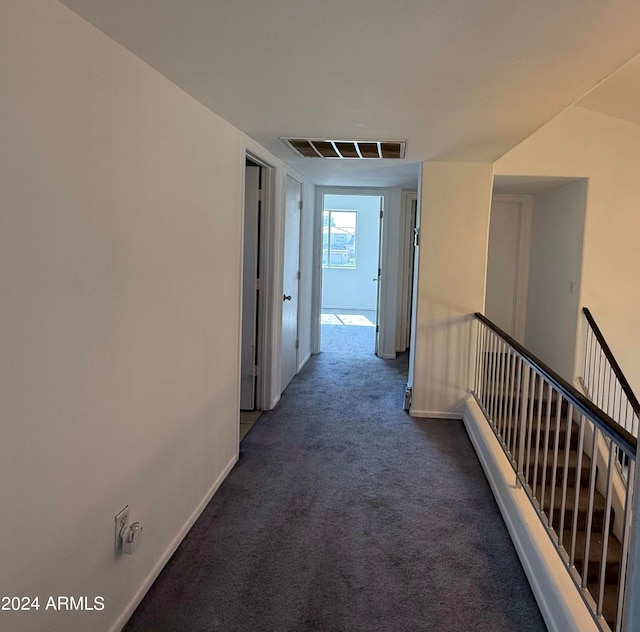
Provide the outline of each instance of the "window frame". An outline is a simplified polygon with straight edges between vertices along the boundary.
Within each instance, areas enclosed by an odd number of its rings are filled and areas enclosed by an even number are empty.
[[[358,213],[358,209],[330,209],[322,208],[322,250],[321,269],[334,269],[353,270],[357,269]],[[332,213],[352,213],[354,217],[353,238],[353,264],[339,264],[331,263],[331,254],[332,250],[331,245],[331,217]],[[328,215],[328,223],[325,227],[324,220],[325,215]],[[325,250],[325,229],[327,229],[326,236],[326,241],[327,247]],[[325,253],[327,253],[327,263],[325,263]],[[346,247],[344,250],[349,251]]]

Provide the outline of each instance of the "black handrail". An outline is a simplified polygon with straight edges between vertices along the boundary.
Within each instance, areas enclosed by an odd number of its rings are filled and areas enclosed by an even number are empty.
[[[635,414],[640,417],[640,403],[628,382],[596,322],[587,306],[582,309],[587,321],[591,328],[614,372],[624,392],[628,399]]]
[[[635,459],[637,447],[637,439],[624,428],[582,394],[573,386],[533,354],[517,341],[480,313],[476,312],[475,317],[500,337],[516,351],[533,367],[540,373],[568,400],[579,410],[590,418],[599,429],[613,440],[627,453]]]

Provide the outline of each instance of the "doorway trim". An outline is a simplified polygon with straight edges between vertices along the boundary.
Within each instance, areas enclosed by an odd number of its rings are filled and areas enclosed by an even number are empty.
[[[282,280],[278,271],[282,269],[282,239],[278,239],[283,220],[277,214],[282,202],[282,183],[284,171],[282,164],[279,160],[248,137],[244,137],[241,154],[243,178],[242,183],[242,211],[244,216],[244,166],[247,158],[263,168],[261,219],[259,242],[260,295],[257,313],[258,326],[257,361],[258,371],[256,387],[256,407],[262,410],[271,410],[280,398],[280,378],[281,310],[281,296]],[[238,364],[240,360],[242,338],[240,335],[238,354]],[[239,404],[240,382],[238,389],[238,410]],[[238,366],[238,380],[240,380],[240,366]],[[240,295],[243,288],[239,288]]]
[[[403,190],[402,193],[400,233],[401,237],[400,246],[400,266],[398,280],[401,294],[400,298],[399,315],[396,325],[396,351],[405,351],[410,345],[410,340],[412,305],[414,264],[414,230],[417,224],[418,202],[418,190],[413,191]]]
[[[378,317],[379,326],[378,339],[379,358],[395,358],[395,331],[397,274],[393,273],[394,266],[390,265],[389,257],[390,235],[397,234],[397,228],[391,217],[390,208],[391,190],[387,188],[330,186],[317,186],[314,214],[314,249],[312,303],[312,353],[317,354],[321,349],[322,270],[322,222],[323,200],[325,195],[373,196],[382,198],[383,217],[381,224],[382,233],[379,251],[382,273],[379,283],[379,297],[378,304],[384,308],[379,310]],[[391,322],[394,330],[389,332]]]

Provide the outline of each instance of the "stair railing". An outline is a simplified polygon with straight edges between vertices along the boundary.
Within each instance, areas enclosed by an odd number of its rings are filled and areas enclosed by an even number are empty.
[[[637,440],[631,433],[520,344],[480,313],[475,313],[478,324],[473,393],[477,401],[515,471],[517,484],[525,490],[575,584],[601,630],[624,631],[625,591],[629,553]],[[624,486],[621,494],[614,494],[615,460],[619,450],[629,462],[628,477],[615,481]],[[599,456],[604,446],[605,456]]]
[[[619,424],[637,438],[640,419],[640,403],[630,386],[627,380],[589,309],[584,307],[582,311],[587,325],[584,338],[584,361],[581,382],[586,394],[593,402],[597,406],[604,411]]]

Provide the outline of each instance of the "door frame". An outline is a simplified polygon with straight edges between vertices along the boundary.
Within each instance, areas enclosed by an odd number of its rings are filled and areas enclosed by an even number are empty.
[[[518,222],[517,263],[517,271],[514,292],[513,325],[513,338],[524,344],[526,326],[529,270],[533,208],[533,199],[531,195],[492,194],[491,203],[498,201],[520,204],[520,214]],[[485,281],[485,302],[486,300],[486,279]],[[491,218],[489,217],[489,234]],[[489,254],[487,251],[487,259]]]
[[[382,274],[378,284],[378,304],[387,307],[383,310],[378,310],[379,331],[377,333],[377,348],[384,351],[378,357],[387,358],[395,358],[395,335],[391,345],[389,339],[387,321],[395,323],[396,300],[394,300],[390,311],[388,298],[396,296],[397,275],[385,273],[385,270],[390,270],[394,267],[389,265],[389,235],[395,227],[390,214],[390,204],[391,192],[389,188],[329,186],[317,186],[314,213],[314,251],[312,293],[312,353],[316,354],[320,353],[321,347],[322,269],[322,218],[324,195],[374,196],[383,198],[382,237],[378,255],[381,262]],[[393,352],[389,351],[389,347],[393,347]]]
[[[244,172],[245,182],[244,193],[245,197],[244,201],[242,275],[241,335],[241,349],[240,368],[241,378],[240,401],[240,410],[259,410],[259,388],[260,372],[254,369],[259,366],[259,345],[260,337],[258,332],[260,321],[258,312],[260,308],[261,296],[259,285],[256,281],[260,278],[260,267],[259,254],[261,250],[260,236],[262,203],[260,196],[262,190],[261,183],[265,177],[265,168],[249,160],[248,153]],[[244,337],[250,333],[245,330],[245,326],[251,326],[251,334],[252,349],[250,370],[247,364],[248,341]],[[246,267],[248,262],[247,245],[247,230],[251,236],[256,252],[250,254],[250,268]],[[251,377],[251,406],[247,408],[249,402],[243,400],[243,396],[249,393],[245,391],[248,372]],[[257,181],[253,183],[253,176],[251,180],[251,189],[247,187],[249,170],[257,169]],[[245,299],[250,299],[251,303],[245,306]],[[252,204],[246,203],[249,198]]]
[[[401,237],[400,250],[400,257],[401,263],[398,280],[401,291],[399,317],[396,324],[396,350],[401,352],[406,350],[410,345],[414,263],[414,231],[418,221],[418,190],[411,191],[406,190],[402,192],[401,217],[400,232]],[[415,216],[413,207],[415,201]]]
[[[258,302],[257,317],[258,323],[256,363],[258,367],[256,383],[256,409],[267,410],[273,408],[279,399],[281,326],[282,313],[281,308],[282,280],[278,270],[282,270],[282,239],[277,238],[282,231],[282,219],[279,212],[282,201],[282,189],[279,185],[283,178],[284,168],[278,159],[248,137],[244,137],[241,150],[242,172],[242,209],[244,226],[244,211],[245,163],[247,158],[263,168],[260,235],[259,240],[260,297]],[[238,365],[238,410],[240,405],[240,365]],[[240,363],[242,339],[239,335],[238,363]],[[238,291],[242,302],[242,286]],[[241,243],[244,244],[244,227]]]

